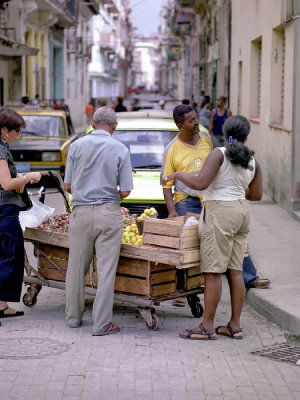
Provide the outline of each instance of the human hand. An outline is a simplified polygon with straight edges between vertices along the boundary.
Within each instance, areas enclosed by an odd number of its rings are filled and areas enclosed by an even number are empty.
[[[171,211],[170,211],[168,215],[168,218],[178,217],[179,216],[175,209]]]
[[[24,183],[23,183],[18,187],[14,190],[16,190],[16,193],[23,193],[24,191],[24,190],[26,183],[24,179]]]
[[[41,178],[41,174],[38,172],[31,172],[27,174],[26,175],[26,176],[29,180],[31,184],[34,183],[35,183],[39,182]]]
[[[171,174],[167,176],[165,176],[162,180],[161,185],[163,186],[169,181],[175,180],[176,178],[176,172],[175,172]]]

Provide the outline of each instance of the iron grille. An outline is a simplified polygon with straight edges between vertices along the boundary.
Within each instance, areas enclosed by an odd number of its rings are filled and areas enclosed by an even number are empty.
[[[277,361],[285,362],[295,364],[300,358],[300,346],[288,343],[284,343],[282,344],[278,344],[252,351],[251,354],[253,354],[263,356],[271,359]]]

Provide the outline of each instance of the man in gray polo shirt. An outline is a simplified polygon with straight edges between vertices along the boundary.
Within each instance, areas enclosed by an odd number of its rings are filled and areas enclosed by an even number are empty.
[[[66,281],[66,317],[68,326],[75,328],[80,327],[84,311],[84,296],[85,276],[92,260],[95,250],[97,261],[98,286],[93,308],[93,335],[100,336],[118,332],[120,328],[112,323],[112,314],[114,294],[114,285],[123,231],[123,222],[120,207],[120,200],[128,196],[133,187],[131,162],[129,152],[125,145],[113,138],[112,135],[117,126],[117,120],[115,112],[109,107],[102,107],[97,110],[93,116],[92,125],[95,130],[90,134],[78,140],[71,145],[68,156],[65,177],[65,190],[72,194],[71,204],[74,208],[70,218],[69,237],[69,257]]]

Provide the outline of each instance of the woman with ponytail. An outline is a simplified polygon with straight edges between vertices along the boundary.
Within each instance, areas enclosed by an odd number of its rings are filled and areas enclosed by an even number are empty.
[[[254,152],[245,145],[246,140],[250,131],[250,124],[246,118],[238,115],[228,118],[222,127],[225,139],[225,147],[220,147],[213,150],[206,159],[202,169],[198,175],[191,175],[178,171],[164,178],[162,184],[165,185],[167,181],[176,179],[193,189],[204,190],[203,208],[199,223],[201,270],[205,275],[205,286],[204,299],[205,307],[203,320],[199,327],[181,332],[180,336],[185,339],[202,340],[217,339],[216,334],[227,336],[236,339],[243,339],[243,334],[240,324],[240,317],[244,301],[245,289],[242,272],[243,268],[244,246],[249,230],[249,211],[246,199],[256,201],[261,199],[263,193],[261,169],[253,156]],[[231,297],[231,318],[227,325],[214,329],[215,314],[221,297],[222,287],[221,277],[222,273],[227,273]]]

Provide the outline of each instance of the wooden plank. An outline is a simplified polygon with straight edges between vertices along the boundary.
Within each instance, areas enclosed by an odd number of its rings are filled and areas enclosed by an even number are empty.
[[[191,236],[189,237],[185,237],[181,238],[180,244],[180,248],[181,250],[186,249],[195,248],[200,249],[200,242],[198,237]]]
[[[163,263],[158,263],[150,262],[151,270],[151,274],[154,273],[159,272],[163,272],[168,270],[172,270],[176,271],[176,266]]]
[[[151,274],[150,281],[151,285],[166,282],[175,282],[176,280],[176,270],[172,270],[170,271],[155,273]]]
[[[192,236],[193,237],[197,237],[198,239],[198,225],[193,225],[189,226],[185,226],[183,227],[181,237],[188,237]]]
[[[120,257],[117,270],[117,273],[120,273],[134,276],[145,277],[146,279],[147,275],[148,261],[144,260],[132,259],[130,258]]]
[[[139,246],[139,247],[127,245],[122,243],[120,255],[131,258],[135,258],[152,261],[152,262],[163,263],[171,265],[176,265],[182,263],[182,252],[175,250],[164,248],[153,247],[149,245]]]
[[[169,283],[155,286],[151,286],[151,290],[150,293],[151,297],[157,297],[163,295],[168,295],[176,293],[176,282],[172,283]]]
[[[181,264],[176,266],[177,269],[189,269],[199,265],[199,262],[195,262],[197,263],[193,263]]]
[[[24,238],[36,241],[47,244],[58,245],[56,246],[62,247],[69,248],[69,245],[68,234],[57,233],[44,231],[36,228],[26,228],[25,232],[24,233]]]
[[[175,221],[171,219],[160,219],[146,218],[144,221],[143,233],[149,233],[179,237],[181,233],[183,224],[183,221]]]
[[[39,267],[38,270],[41,275],[46,279],[48,279],[65,282],[65,275],[59,271],[54,269]]]
[[[149,285],[147,280],[126,277],[117,275],[116,277],[115,284],[115,291],[119,292],[126,293],[141,295],[147,296],[149,291],[148,287]]]
[[[65,248],[56,246],[43,245],[39,245],[38,249],[39,248],[40,249],[48,256],[54,257],[66,260],[68,260],[69,254],[69,250]]]
[[[202,275],[198,275],[200,276],[196,276],[188,278],[187,281],[186,286],[186,290],[188,290],[200,287],[200,286],[204,285],[204,276]]]
[[[193,249],[182,252],[182,260],[180,264],[183,264],[200,262],[200,250],[199,248],[197,249]]]
[[[200,265],[197,265],[197,266],[189,268],[187,271],[187,275],[190,277],[191,276],[197,275],[201,273]]]
[[[176,237],[168,236],[157,235],[149,233],[144,233],[143,236],[143,244],[149,244],[158,246],[162,247],[166,247],[175,249],[179,249],[180,243],[180,238]]]
[[[42,267],[52,269],[56,269],[52,263],[44,257],[41,255],[40,255],[38,260],[38,264],[39,268]],[[68,262],[67,260],[53,259],[50,257],[49,257],[51,260],[53,262],[58,266],[57,271],[60,268],[66,271],[67,269]]]

